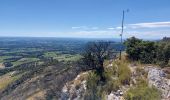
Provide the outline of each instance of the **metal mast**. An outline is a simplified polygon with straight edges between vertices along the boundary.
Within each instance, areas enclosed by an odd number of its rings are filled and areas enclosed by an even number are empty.
[[[128,9],[126,10],[127,11],[123,10],[122,22],[122,26],[120,27],[122,27],[120,37],[121,35],[121,39],[120,52],[120,61],[121,59],[122,49],[123,43],[123,39],[122,35],[123,37],[124,27],[124,22],[125,12],[126,12],[130,11]]]

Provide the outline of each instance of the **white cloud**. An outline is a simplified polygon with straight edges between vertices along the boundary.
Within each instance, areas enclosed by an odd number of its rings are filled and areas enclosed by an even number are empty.
[[[72,29],[78,29],[82,27],[80,27],[72,27]]]
[[[166,36],[166,37],[170,37],[170,30],[160,30],[158,31],[131,31],[125,32],[123,36],[127,38],[128,37],[132,37],[133,36],[144,39],[156,39],[160,38],[158,39],[162,38]]]
[[[156,39],[166,37],[164,36],[170,37],[170,30],[166,30],[152,31],[141,31],[137,30],[133,31],[132,30],[130,31],[125,31],[123,35],[123,38],[126,38],[134,36],[139,38],[146,39],[154,39],[154,38]],[[69,33],[73,35],[72,36],[80,37],[84,37],[99,38],[120,38],[120,31],[118,30],[101,30],[93,31],[89,30],[91,31],[80,31]]]
[[[170,27],[170,22],[152,22],[150,23],[139,23],[133,24],[129,24],[128,27],[133,28],[159,28]]]
[[[110,27],[106,29],[113,30],[116,28]]]
[[[119,27],[114,28],[118,30],[122,29],[123,28],[119,26]],[[125,29],[128,27],[124,26],[124,30]]]
[[[123,37],[126,38],[133,36],[140,38],[146,39],[146,38],[150,39],[148,38],[159,38],[166,37],[164,36],[170,37],[170,22],[152,22],[150,23],[140,23],[132,24],[128,24],[123,28],[127,30],[124,30],[124,32]],[[119,27],[113,27],[111,26],[104,29],[100,29],[97,27],[92,27],[83,26],[79,27],[75,27],[74,29],[78,29],[78,30],[68,33],[72,36],[79,37],[85,37],[102,38],[119,38],[120,36],[121,31],[122,27],[118,26]],[[154,29],[151,28],[158,28],[156,29],[152,30]],[[168,29],[165,29],[166,27]],[[163,27],[164,29],[162,29]]]
[[[72,29],[90,29],[86,26],[75,26],[77,27],[72,27]]]
[[[76,29],[87,30],[96,30],[100,28],[96,27],[91,27],[83,26],[80,26],[76,27],[72,27],[72,29]]]
[[[100,29],[98,27],[94,27],[82,26],[78,26],[76,27],[72,27],[72,29],[76,29],[87,30],[95,30]]]
[[[118,30],[123,28],[121,27],[116,27],[117,30],[118,28]]]

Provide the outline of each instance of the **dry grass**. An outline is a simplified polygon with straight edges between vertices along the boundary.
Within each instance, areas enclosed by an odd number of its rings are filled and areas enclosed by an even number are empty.
[[[11,73],[8,73],[2,76],[0,76],[0,90],[4,89],[6,87],[11,83],[19,78],[21,75],[14,76],[10,74],[14,73],[13,72],[9,72]]]
[[[42,90],[40,90],[36,92],[28,97],[26,100],[45,100],[45,96],[46,92]]]

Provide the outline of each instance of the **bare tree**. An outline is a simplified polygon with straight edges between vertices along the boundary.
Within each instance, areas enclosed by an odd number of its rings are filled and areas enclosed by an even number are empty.
[[[105,79],[103,75],[104,69],[104,60],[108,58],[110,53],[111,53],[112,49],[110,48],[111,46],[110,47],[110,42],[107,42],[99,41],[97,42],[92,42],[88,43],[85,49],[85,51],[83,55],[83,60],[85,64],[86,64],[88,69],[92,70],[96,70],[97,74],[100,75],[102,81],[106,80]]]

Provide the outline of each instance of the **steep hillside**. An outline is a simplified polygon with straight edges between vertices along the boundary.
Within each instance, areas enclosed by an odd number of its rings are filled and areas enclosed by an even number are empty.
[[[6,88],[1,90],[0,93],[1,100],[28,100],[34,100],[41,99],[43,100],[55,98],[55,99],[60,97],[61,90],[64,85],[65,82],[70,81],[74,78],[76,77],[80,70],[79,71],[78,65],[74,64],[69,64],[57,63],[56,65],[50,66],[41,66],[36,68],[32,70],[29,70],[22,75],[23,76],[17,79],[18,80],[13,80]]]
[[[89,71],[81,73],[73,80],[65,84],[62,90],[61,98],[59,99],[64,100],[89,100],[93,99],[102,100],[141,100],[138,98],[142,98],[146,100],[162,100],[166,99],[168,100],[170,97],[170,79],[166,78],[166,74],[163,69],[162,69],[157,66],[153,65],[141,64],[137,62],[127,62],[127,60],[123,59],[123,61],[115,60],[106,62],[105,67],[105,74],[107,81],[103,83],[103,82],[98,81],[98,76],[95,75],[93,71]],[[129,69],[130,73],[127,73]]]

